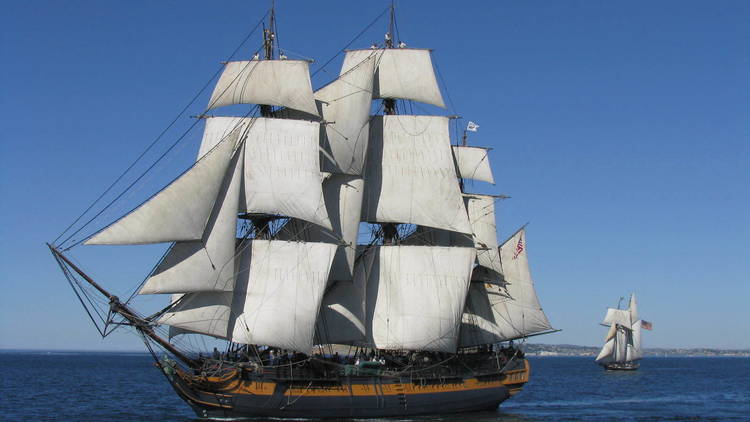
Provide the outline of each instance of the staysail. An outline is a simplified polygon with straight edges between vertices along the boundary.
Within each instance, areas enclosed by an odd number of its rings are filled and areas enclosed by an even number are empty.
[[[552,330],[552,327],[540,305],[529,270],[525,230],[522,228],[499,247],[503,265],[502,277],[478,267],[474,271],[461,327],[461,346],[468,346],[500,342]]]

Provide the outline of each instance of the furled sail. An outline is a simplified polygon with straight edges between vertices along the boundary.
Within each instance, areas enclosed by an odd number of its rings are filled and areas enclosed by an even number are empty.
[[[456,352],[457,338],[475,254],[474,248],[420,246],[380,246],[374,248],[372,270],[367,281],[366,316],[367,342],[379,348],[390,349],[423,350],[446,352]]]
[[[479,265],[502,275],[503,269],[499,254],[496,227],[495,210],[494,205],[495,201],[494,197],[484,195],[472,194],[468,194],[464,196],[470,223],[472,227],[474,243],[477,250],[477,261]]]
[[[407,99],[434,105],[440,107],[445,107],[435,75],[429,49],[414,49],[400,48],[398,49],[385,49],[351,50],[347,51],[342,68],[342,74],[369,57],[376,57],[378,61],[375,83],[373,89],[373,99],[390,98]]]
[[[336,249],[336,245],[324,243],[289,242],[274,240],[260,240],[254,239],[247,248],[240,247],[241,260],[238,270],[233,307],[236,318],[232,331],[232,340],[239,343],[267,345],[307,353],[312,349],[315,324],[332,262]]]
[[[452,147],[458,170],[459,177],[483,181],[494,184],[494,179],[491,168],[489,163],[488,152],[487,148],[460,146],[454,146]]]
[[[205,155],[191,168],[154,196],[134,210],[87,240],[85,244],[141,244],[180,241],[192,241],[202,239],[211,213],[222,185],[240,133],[236,131]]]
[[[364,183],[363,179],[355,176],[335,174],[328,177],[323,183],[323,190],[327,212],[331,221],[333,231],[327,230],[319,226],[310,224],[301,220],[291,219],[276,233],[276,238],[280,240],[300,240],[304,241],[334,243],[338,248],[331,268],[330,279],[334,281],[351,281],[353,273],[357,238],[359,229]]]
[[[439,116],[387,115],[374,117],[371,123],[369,148],[365,178],[365,194],[363,206],[363,220],[370,222],[410,223],[464,233],[471,234],[471,228],[456,177],[450,144],[448,128],[448,118]]]
[[[235,104],[260,104],[282,106],[312,114],[316,116],[318,112],[314,99],[307,61],[297,60],[252,60],[232,62],[227,63],[209,101],[208,109]]]
[[[159,318],[158,323],[170,326],[170,338],[177,334],[190,333],[197,333],[204,334],[219,338],[228,338],[228,324],[230,317],[233,293],[229,292],[200,292],[198,293],[190,293],[180,296],[175,294],[172,301],[177,303],[166,313]]]
[[[319,133],[319,123],[308,121],[265,118],[256,118],[248,132],[245,151],[244,178],[244,208],[247,212],[290,216],[317,224],[328,229],[332,229],[326,210],[322,187],[323,176],[320,169],[318,137]]]
[[[525,239],[525,230],[521,229],[517,232],[500,247],[500,253],[503,264],[503,273],[502,277],[481,267],[475,269],[464,315],[461,333],[461,346],[469,346],[499,342],[522,337],[551,330],[552,328],[538,300],[530,274]]]
[[[172,293],[181,293],[203,291],[232,291],[234,284],[234,266],[235,244],[239,198],[243,166],[241,149],[233,159],[206,229],[207,236],[201,241],[176,242],[140,290],[139,294]]]

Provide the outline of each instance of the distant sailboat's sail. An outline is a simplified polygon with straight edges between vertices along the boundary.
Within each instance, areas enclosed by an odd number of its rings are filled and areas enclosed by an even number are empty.
[[[499,248],[503,264],[503,277],[478,267],[475,269],[461,329],[461,346],[470,346],[505,341],[551,330],[552,328],[538,300],[530,274],[527,253],[525,230],[521,229]]]
[[[317,116],[318,111],[314,100],[307,61],[297,60],[253,60],[227,63],[210,99],[208,109],[235,104],[260,104],[282,106],[312,114]]]
[[[604,319],[602,324],[607,326],[615,324],[618,324],[622,326],[628,327],[631,325],[630,314],[628,310],[624,310],[611,308],[608,308]]]
[[[256,118],[248,132],[245,151],[244,178],[244,196],[246,203],[241,205],[248,213],[260,213],[295,217],[331,229],[331,224],[327,214],[322,188],[323,175],[320,171],[319,150],[318,138],[319,134],[319,123],[307,121],[266,118]]]
[[[373,99],[390,98],[407,99],[434,105],[440,107],[445,107],[435,75],[429,50],[425,49],[387,49],[353,50],[347,51],[342,68],[342,74],[369,57],[377,57],[378,65],[373,92]]]
[[[312,349],[315,324],[332,262],[337,246],[325,243],[256,240],[249,241],[248,248],[240,247],[241,261],[238,270],[233,307],[233,311],[236,316],[232,331],[232,340],[239,343],[267,345],[307,353]]]
[[[133,211],[88,239],[85,244],[141,244],[180,241],[193,241],[202,239],[212,210],[219,193],[239,136],[239,131],[235,131],[203,157],[190,169],[154,196]]]
[[[453,151],[458,169],[459,177],[483,181],[494,184],[494,177],[489,163],[488,152],[487,148],[459,146],[453,146]]]
[[[370,276],[367,281],[366,318],[367,342],[379,348],[452,352],[456,350],[460,323],[475,255],[475,248],[416,246],[378,246],[371,250],[373,262]]]
[[[613,337],[605,343],[600,352],[597,356],[596,359],[597,362],[604,363],[612,362],[614,360],[613,355],[614,350],[615,346],[615,338]]]
[[[180,293],[204,291],[232,291],[234,284],[234,266],[235,244],[239,198],[243,166],[242,149],[233,159],[206,229],[205,239],[198,241],[176,242],[140,290],[139,294],[170,293]]]
[[[387,115],[374,117],[371,123],[370,142],[365,179],[365,195],[363,207],[363,219],[370,222],[410,223],[469,234],[472,232],[457,180],[450,144],[447,117],[435,116]]]

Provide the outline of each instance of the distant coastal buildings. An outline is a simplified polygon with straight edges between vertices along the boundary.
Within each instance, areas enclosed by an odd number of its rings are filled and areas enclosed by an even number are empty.
[[[665,357],[750,357],[750,350],[746,349],[724,349],[702,348],[647,348],[643,350],[644,356]],[[598,347],[570,345],[528,344],[524,346],[524,350],[527,356],[545,357],[546,356],[588,356],[595,357],[599,351]]]

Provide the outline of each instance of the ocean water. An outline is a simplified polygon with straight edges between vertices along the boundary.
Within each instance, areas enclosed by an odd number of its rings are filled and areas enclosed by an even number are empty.
[[[530,422],[535,421],[750,421],[750,358],[646,358],[640,370],[632,372],[613,372],[601,370],[590,358],[568,357],[531,358],[531,380],[518,395],[503,403],[496,411],[466,414],[390,419],[394,421]],[[197,419],[188,406],[179,399],[153,364],[152,357],[144,354],[27,352],[1,352],[0,357],[0,421],[193,421]]]

